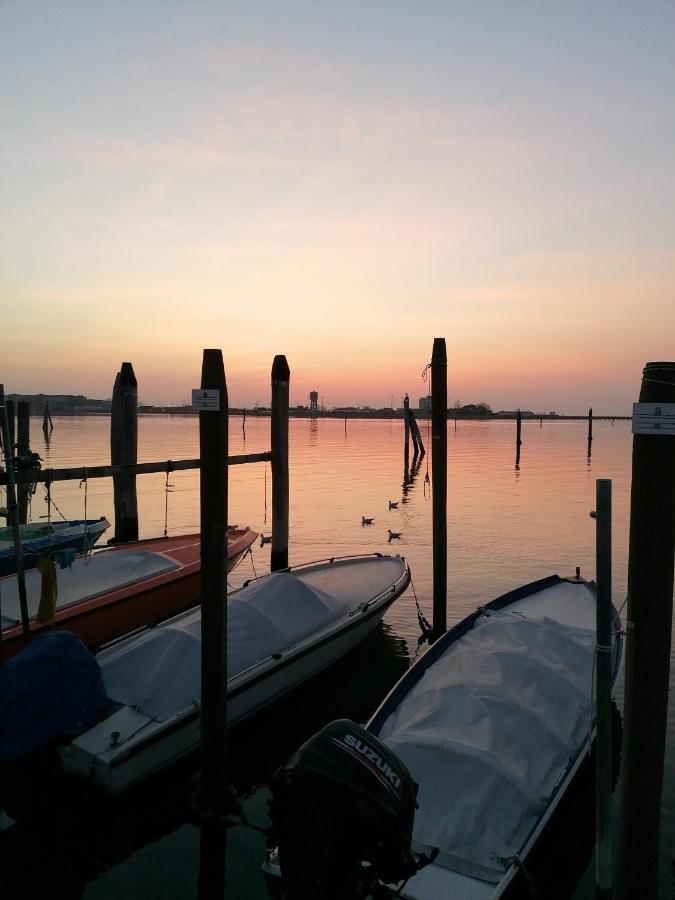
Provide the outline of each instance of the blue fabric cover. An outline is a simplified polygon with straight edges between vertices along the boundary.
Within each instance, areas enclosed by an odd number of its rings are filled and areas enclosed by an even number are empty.
[[[14,761],[64,733],[73,730],[81,731],[90,728],[107,702],[107,698],[98,664],[92,655],[76,635],[62,631],[54,631],[32,641],[29,646],[7,661],[0,669],[0,764]]]

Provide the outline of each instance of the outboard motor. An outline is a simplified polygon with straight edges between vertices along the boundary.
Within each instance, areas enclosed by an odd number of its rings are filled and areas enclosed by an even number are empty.
[[[410,877],[428,860],[419,861],[410,850],[417,788],[404,764],[373,735],[352,721],[344,719],[329,724],[302,745],[276,774],[272,783],[271,815],[278,847],[284,900],[350,900],[372,895],[385,896],[389,893],[381,884],[399,882]]]

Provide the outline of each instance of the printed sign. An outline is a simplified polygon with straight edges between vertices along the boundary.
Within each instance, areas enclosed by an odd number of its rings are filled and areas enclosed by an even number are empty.
[[[636,434],[675,435],[675,403],[633,403],[632,432]]]
[[[220,393],[218,389],[192,389],[192,408],[201,411],[220,411]]]

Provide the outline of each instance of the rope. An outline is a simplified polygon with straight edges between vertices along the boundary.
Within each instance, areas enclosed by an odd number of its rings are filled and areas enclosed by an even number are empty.
[[[651,378],[643,378],[643,382],[645,382],[662,385],[667,386],[671,388],[675,387],[675,383]]]
[[[84,476],[78,485],[81,490],[83,482],[85,486],[84,493],[84,538],[83,547],[85,556],[88,554],[91,548],[89,544],[88,517],[87,519],[88,491],[88,487],[87,470],[85,466],[84,471]]]
[[[47,495],[46,500],[47,503],[54,507],[63,520],[64,521],[68,521],[64,515],[53,499],[51,497],[51,481],[46,483],[47,487],[46,492]]]
[[[427,639],[432,632],[432,627],[422,612],[415,589],[413,580],[411,574],[411,580],[410,582],[415,602],[418,620],[418,623],[424,639]]]

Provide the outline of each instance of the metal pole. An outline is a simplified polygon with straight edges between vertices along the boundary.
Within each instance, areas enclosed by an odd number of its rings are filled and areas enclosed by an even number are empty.
[[[21,544],[14,476],[13,455],[11,450],[5,453],[7,482],[6,486],[7,498],[8,522],[11,526],[15,551],[18,586],[24,644],[28,644],[30,640],[30,632],[23,559]],[[5,400],[4,385],[0,383],[0,424],[3,436],[3,444],[5,448],[12,447],[12,440],[10,432]]]
[[[30,402],[26,401],[18,401],[17,406],[17,457],[28,457],[30,450]],[[28,487],[25,482],[16,486],[17,490],[17,500],[18,518],[19,524],[26,524],[28,517],[28,504],[29,492]]]
[[[200,451],[200,473],[202,657],[201,682],[201,762],[203,783],[200,852],[199,900],[222,900],[225,890],[226,808],[225,775],[226,766],[227,672],[227,590],[225,556],[228,507],[228,398],[221,350],[203,351],[201,390],[218,390],[218,408],[199,412]]]
[[[612,890],[612,857],[610,812],[612,771],[611,697],[612,665],[612,601],[611,597],[612,535],[612,480],[598,479],[596,483],[596,578],[597,582],[596,653],[596,726],[597,730],[596,747],[596,900],[611,900]]]
[[[630,520],[624,720],[622,760],[621,831],[619,859],[618,896],[623,900],[657,897],[660,811],[663,776],[668,697],[672,619],[675,530],[675,435],[658,429],[643,434],[634,420],[631,504]],[[639,401],[656,416],[669,404],[675,404],[675,362],[656,362],[645,365]]]
[[[433,481],[432,485],[433,547],[433,640],[439,637],[446,631],[447,625],[446,607],[447,603],[447,358],[445,338],[435,338],[433,346],[431,365],[432,415],[432,463]]]

